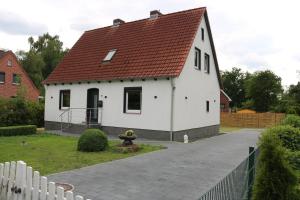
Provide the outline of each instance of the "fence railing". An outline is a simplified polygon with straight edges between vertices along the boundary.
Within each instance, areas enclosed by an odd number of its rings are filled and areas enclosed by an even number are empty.
[[[261,128],[270,127],[278,124],[282,121],[286,114],[282,113],[222,113],[221,111],[221,126],[243,127],[248,128]]]
[[[254,150],[254,147],[249,147],[249,155],[243,162],[230,173],[211,189],[201,196],[199,200],[247,200],[251,199],[252,192],[252,188],[254,181],[255,171],[259,149]]]
[[[65,192],[63,187],[56,186],[54,182],[48,182],[47,177],[41,176],[38,171],[33,171],[31,166],[27,166],[25,162],[21,161],[16,162],[12,161],[13,162],[0,163],[0,200],[75,200],[84,200],[84,198],[78,195],[74,197],[73,192],[69,191]]]

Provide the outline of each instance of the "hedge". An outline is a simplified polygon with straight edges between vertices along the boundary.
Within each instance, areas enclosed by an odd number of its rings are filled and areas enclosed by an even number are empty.
[[[14,126],[4,127],[0,127],[0,136],[10,136],[27,135],[31,135],[36,134],[36,128],[38,128],[34,125],[28,125],[24,126]]]
[[[36,125],[39,127],[43,127],[44,125],[44,106],[43,102],[33,102],[25,100],[26,99],[18,98],[4,99],[0,98],[0,127],[17,126],[26,125],[31,124]]]

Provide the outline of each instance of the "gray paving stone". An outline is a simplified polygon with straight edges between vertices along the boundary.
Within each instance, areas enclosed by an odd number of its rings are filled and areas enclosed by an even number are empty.
[[[208,138],[188,144],[165,142],[162,144],[168,147],[167,149],[111,162],[91,166],[79,169],[51,175],[48,178],[52,181],[72,183],[75,187],[75,192],[93,200],[191,200],[195,200],[217,183],[245,159],[248,153],[248,147],[256,145],[259,134],[262,130],[248,129],[244,129],[233,133]],[[156,145],[160,142],[154,142]]]

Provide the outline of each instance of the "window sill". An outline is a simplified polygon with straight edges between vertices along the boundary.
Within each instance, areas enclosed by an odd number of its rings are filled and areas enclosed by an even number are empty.
[[[12,83],[12,85],[20,85],[20,83]]]
[[[60,110],[64,111],[69,110],[70,110],[70,107],[61,107]]]
[[[124,113],[127,114],[136,114],[140,115],[141,113],[141,111],[139,110],[128,110]]]
[[[5,84],[5,82],[0,82],[0,84]]]

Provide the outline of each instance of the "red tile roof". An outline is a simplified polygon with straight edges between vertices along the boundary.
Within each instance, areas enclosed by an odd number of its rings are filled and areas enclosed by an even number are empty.
[[[121,79],[158,77],[174,77],[179,75],[183,68],[201,19],[206,12],[206,8],[195,9],[168,14],[159,16],[157,19],[145,19],[122,24],[117,27],[111,26],[88,31],[85,32],[69,52],[49,76],[44,83],[63,83],[79,81],[95,81]],[[117,49],[116,53],[110,62],[105,63],[101,62],[111,49]]]

